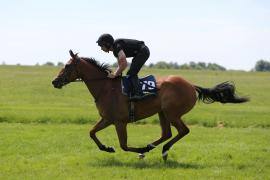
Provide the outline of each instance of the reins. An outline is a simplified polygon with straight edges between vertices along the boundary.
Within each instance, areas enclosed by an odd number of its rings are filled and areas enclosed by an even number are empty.
[[[85,80],[84,80],[80,78],[73,81],[71,82],[88,82],[92,81],[105,80],[109,78],[106,77],[102,77],[104,78],[96,78]]]
[[[106,77],[97,78],[87,79],[89,80],[84,80],[81,78],[79,78],[71,82],[86,82],[95,81],[108,79],[107,75]],[[77,65],[79,62],[80,60],[81,62],[81,58],[78,57],[76,60],[77,60],[73,65],[72,69],[73,67],[78,75],[79,73],[77,69]]]

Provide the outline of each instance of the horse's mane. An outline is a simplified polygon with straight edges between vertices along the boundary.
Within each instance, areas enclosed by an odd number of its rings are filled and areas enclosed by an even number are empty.
[[[105,63],[101,63],[95,59],[91,57],[92,58],[85,57],[81,57],[81,59],[86,61],[87,62],[91,64],[100,70],[104,72],[108,72],[106,71],[112,72],[112,71],[109,67],[109,65]]]

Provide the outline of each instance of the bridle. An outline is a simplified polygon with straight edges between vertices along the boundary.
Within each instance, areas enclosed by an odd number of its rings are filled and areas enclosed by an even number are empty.
[[[63,86],[69,83],[74,82],[85,82],[85,83],[93,81],[97,81],[109,79],[108,78],[107,76],[103,77],[87,79],[84,79],[80,77],[80,74],[77,68],[77,66],[81,60],[76,54],[73,58],[73,60],[70,64],[66,64],[64,70],[63,74],[62,74],[57,78],[59,82]],[[74,70],[80,78],[78,78],[73,81],[69,81],[71,74]],[[97,102],[99,98],[102,94],[103,90],[103,87],[98,94],[95,98],[94,96],[95,102]]]
[[[76,59],[76,61],[69,64],[66,64],[64,68],[64,72],[59,76],[56,78],[56,82],[57,81],[62,84],[60,85],[63,86],[71,82],[79,82],[82,80],[78,79],[77,79],[73,81],[68,81],[69,77],[70,77],[72,72],[75,70],[77,74],[79,73],[76,67],[79,62],[79,59]]]
[[[75,71],[80,77],[79,72],[77,68],[77,63],[78,65],[81,60],[79,57],[76,57],[75,62],[69,63],[71,64],[66,64],[64,69],[65,69],[63,73],[59,78],[58,76],[59,80],[61,79],[63,85],[65,85],[72,82],[87,82],[92,81],[103,80],[108,79],[107,76],[99,78],[95,78],[84,80],[86,79],[78,78],[73,81],[68,81],[69,77],[70,77],[72,72]]]
[[[86,82],[84,83],[88,86],[89,85],[88,82],[96,81],[109,80],[108,75],[110,73],[112,73],[110,71],[105,69],[105,70],[107,73],[106,75],[102,77],[94,78],[83,77],[82,78],[81,73],[78,69],[78,64],[83,60],[71,51],[73,50],[70,50],[69,52],[72,58],[70,61],[70,63],[65,65],[64,69],[63,69],[61,74],[52,81],[52,85],[53,84],[55,88],[61,88],[65,85],[72,82]],[[105,84],[103,84],[105,83],[101,84],[100,88],[95,96],[93,95],[95,102],[97,102],[99,98],[104,94],[102,93],[106,90],[107,91]],[[69,80],[71,77],[72,72],[76,71],[74,72],[76,72],[78,78],[72,81]],[[122,76],[120,76],[116,78],[120,78]],[[111,90],[114,90],[114,88],[111,88]]]

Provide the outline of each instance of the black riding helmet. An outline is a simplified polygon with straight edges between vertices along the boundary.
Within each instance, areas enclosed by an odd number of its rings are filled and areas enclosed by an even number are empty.
[[[110,34],[102,34],[98,39],[96,42],[100,46],[104,45],[106,48],[109,48],[113,45],[114,39]]]

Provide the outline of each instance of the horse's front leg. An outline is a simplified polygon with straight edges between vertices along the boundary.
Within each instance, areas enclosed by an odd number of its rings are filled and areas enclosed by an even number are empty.
[[[127,123],[121,122],[116,122],[115,125],[119,141],[120,145],[120,146],[124,151],[128,151],[133,152],[140,153],[142,154],[146,152],[149,152],[150,148],[151,147],[136,148],[132,147],[128,147],[127,144]]]
[[[99,148],[100,150],[108,152],[115,152],[115,150],[111,147],[107,147],[101,143],[97,137],[96,138],[96,133],[101,130],[107,127],[112,124],[111,122],[106,120],[102,118],[93,128],[94,129],[90,130],[90,136],[94,141]]]

